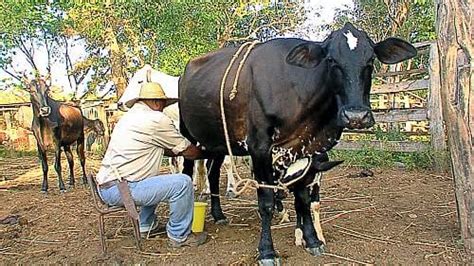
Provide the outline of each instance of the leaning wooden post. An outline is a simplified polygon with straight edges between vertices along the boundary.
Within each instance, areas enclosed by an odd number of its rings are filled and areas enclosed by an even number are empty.
[[[428,104],[428,114],[430,126],[431,147],[434,152],[435,156],[434,168],[438,171],[446,171],[447,165],[445,162],[446,158],[446,137],[444,124],[443,120],[441,99],[440,82],[440,75],[439,58],[438,47],[436,43],[432,43],[430,46],[430,62],[429,66],[430,82]]]
[[[441,94],[443,113],[447,131],[449,149],[451,154],[452,170],[455,182],[455,191],[462,238],[468,257],[474,258],[474,158],[473,154],[474,128],[474,92],[473,88],[474,78],[473,74],[474,62],[474,40],[473,36],[474,26],[472,22],[473,11],[471,0],[437,0],[437,14],[436,29],[438,37],[438,43],[440,63],[440,74]]]

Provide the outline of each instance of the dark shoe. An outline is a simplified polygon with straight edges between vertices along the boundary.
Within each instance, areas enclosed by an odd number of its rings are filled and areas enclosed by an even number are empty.
[[[207,232],[202,232],[204,233],[196,234],[190,234],[185,241],[181,242],[178,242],[174,240],[170,239],[168,241],[168,246],[172,248],[189,247],[195,247],[201,245],[205,243],[207,239]]]

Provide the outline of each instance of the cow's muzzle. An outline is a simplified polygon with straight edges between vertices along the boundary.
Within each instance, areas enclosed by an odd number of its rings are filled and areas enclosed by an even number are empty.
[[[343,107],[339,114],[339,125],[351,129],[358,129],[369,128],[373,126],[375,122],[371,110],[367,108],[363,107]]]
[[[40,116],[41,116],[45,117],[50,115],[51,112],[51,108],[48,106],[44,106],[46,107],[41,107],[40,110]]]

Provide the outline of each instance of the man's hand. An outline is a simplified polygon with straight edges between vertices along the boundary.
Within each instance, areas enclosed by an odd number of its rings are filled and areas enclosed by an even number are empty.
[[[206,159],[210,159],[217,155],[200,147],[192,144],[188,147],[188,148],[179,154],[180,155],[184,156],[184,157],[189,160]]]
[[[191,160],[194,160],[199,159],[203,157],[203,151],[199,148],[196,146],[192,144],[190,144],[184,151],[179,154],[185,157],[185,159]]]

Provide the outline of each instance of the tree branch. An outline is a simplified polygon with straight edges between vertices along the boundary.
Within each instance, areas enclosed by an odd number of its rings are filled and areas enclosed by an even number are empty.
[[[19,38],[15,38],[14,41],[20,50],[25,56],[27,61],[34,70],[34,71],[38,73],[39,71],[34,61],[33,56],[31,53],[31,52],[26,46],[21,37]]]
[[[48,41],[46,31],[43,30],[43,36],[45,44],[45,48],[47,53],[47,64],[46,69],[47,71],[47,75],[51,78],[51,53],[50,48],[51,50],[52,44],[51,47]]]
[[[21,77],[22,76],[18,76],[12,73],[5,68],[3,67],[2,66],[2,70],[13,78],[21,82],[22,82]]]

